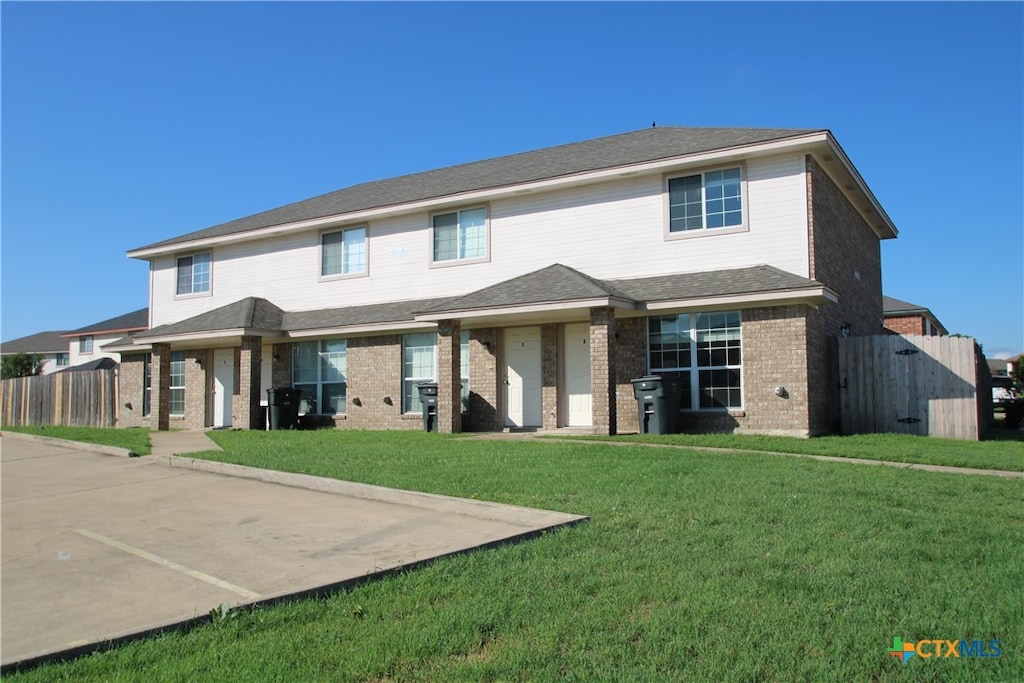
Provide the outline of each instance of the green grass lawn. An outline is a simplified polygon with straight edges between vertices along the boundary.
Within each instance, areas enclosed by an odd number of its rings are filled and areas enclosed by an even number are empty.
[[[975,442],[895,434],[873,434],[842,436],[826,436],[807,439],[780,436],[715,434],[629,435],[610,437],[576,437],[583,439],[596,439],[700,447],[803,454],[949,466],[1016,471],[1024,471],[1024,443],[1018,435],[1023,433],[1016,430],[991,430],[992,439]]]
[[[140,455],[148,455],[151,451],[151,444],[148,430],[139,428],[124,429],[108,428],[76,427],[54,426],[19,426],[15,427],[3,426],[1,431],[10,431],[76,441],[126,448]]]
[[[314,432],[213,432],[211,437],[226,450],[201,457],[405,488],[587,514],[592,521],[527,541],[448,559],[319,600],[304,600],[245,613],[183,633],[174,633],[9,677],[13,680],[414,681],[464,680],[837,681],[1024,681],[1023,482],[1016,480],[830,463],[758,454],[738,455],[581,442],[483,441],[430,434],[318,431]],[[905,665],[886,654],[896,636],[906,641],[933,639],[1001,640],[1001,658],[912,659]]]

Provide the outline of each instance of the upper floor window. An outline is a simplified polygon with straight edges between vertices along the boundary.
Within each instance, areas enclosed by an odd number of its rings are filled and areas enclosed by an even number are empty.
[[[209,251],[184,257],[178,257],[177,262],[177,283],[176,294],[181,295],[210,292],[210,265],[211,259]]]
[[[79,354],[89,354],[93,353],[93,336],[83,336],[79,338]]]
[[[487,257],[487,213],[484,207],[433,215],[432,219],[433,235],[433,262],[479,259]]]
[[[668,179],[669,233],[676,233],[689,231],[743,226],[743,185],[741,168],[735,167]]]
[[[325,277],[358,274],[365,273],[367,268],[367,227],[356,227],[334,232],[325,233],[321,234],[321,276]]]
[[[55,359],[55,364],[58,366],[67,366],[69,363],[69,353],[57,353]]]

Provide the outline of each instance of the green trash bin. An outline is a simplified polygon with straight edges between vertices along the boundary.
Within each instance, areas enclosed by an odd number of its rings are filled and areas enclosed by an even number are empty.
[[[302,394],[301,390],[289,388],[273,388],[268,390],[268,405],[271,430],[288,429],[293,429],[297,427],[299,406]]]
[[[429,432],[438,431],[436,426],[438,398],[437,396],[438,388],[438,383],[421,383],[417,385],[419,394],[419,398],[422,404],[423,428],[425,432]]]
[[[652,375],[631,380],[638,403],[640,434],[670,434],[676,432],[679,418],[681,387],[677,380],[667,377]]]

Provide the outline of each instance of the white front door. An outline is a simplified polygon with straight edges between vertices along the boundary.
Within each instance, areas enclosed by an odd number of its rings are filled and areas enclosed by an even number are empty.
[[[516,427],[538,427],[542,425],[541,332],[540,327],[524,327],[505,329],[506,384],[507,426]]]
[[[214,384],[213,407],[213,427],[232,427],[232,397],[234,390],[234,349],[216,349],[214,353]]]
[[[591,362],[589,338],[590,327],[589,323],[576,323],[564,325],[564,355],[567,426],[592,426]]]

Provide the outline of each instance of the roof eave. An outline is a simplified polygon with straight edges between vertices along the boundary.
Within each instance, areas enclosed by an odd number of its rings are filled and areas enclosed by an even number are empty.
[[[478,318],[502,316],[516,316],[535,313],[578,310],[599,307],[611,307],[634,311],[636,307],[636,302],[615,297],[600,297],[595,298],[553,302],[543,302],[503,306],[494,306],[458,309],[417,314],[415,320],[423,322],[435,322],[454,319],[462,320]]]
[[[815,307],[829,303],[838,303],[839,298],[837,293],[825,286],[813,287],[763,292],[758,292],[652,301],[644,303],[640,309],[647,311],[661,311],[673,309],[699,310],[704,309],[746,307],[762,307],[785,304],[804,303]]]
[[[690,166],[742,158],[768,155],[801,148],[811,149],[830,140],[832,136],[826,129],[758,143],[750,143],[701,152],[673,156],[652,161],[635,163],[532,181],[439,196],[412,202],[382,206],[249,230],[231,234],[144,247],[128,251],[127,257],[144,260],[163,255],[233,243],[251,241],[286,234],[364,221],[418,211],[427,211],[458,203],[495,200],[507,196],[525,194],[599,182],[621,176],[630,176],[642,173],[665,172]],[[843,153],[844,163],[850,163]]]

